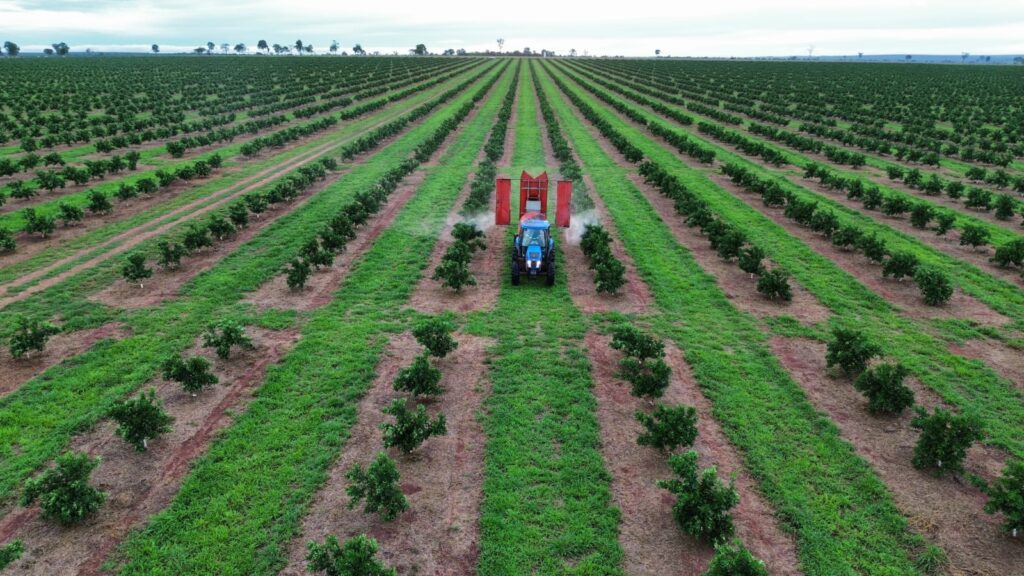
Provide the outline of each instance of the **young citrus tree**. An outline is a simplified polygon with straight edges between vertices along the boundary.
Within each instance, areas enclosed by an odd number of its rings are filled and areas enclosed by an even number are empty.
[[[40,352],[44,350],[46,343],[52,335],[59,333],[60,329],[51,323],[44,321],[32,320],[20,315],[17,320],[17,327],[14,334],[10,337],[9,347],[12,357],[19,358],[30,354],[34,351]]]
[[[862,332],[850,329],[834,328],[832,332],[833,339],[827,345],[826,359],[827,367],[839,366],[846,374],[858,374],[864,371],[872,358],[881,355],[882,349],[876,344],[869,342],[867,338]]]
[[[406,391],[418,396],[435,396],[444,392],[439,383],[442,375],[439,370],[431,365],[426,354],[420,354],[411,365],[400,370],[393,384],[394,389],[400,391]]]
[[[697,413],[694,407],[682,405],[668,406],[658,402],[653,413],[649,415],[643,412],[638,411],[634,414],[636,419],[644,428],[644,432],[639,435],[637,439],[639,445],[648,446],[666,452],[673,452],[678,448],[692,445],[697,436]]]
[[[15,540],[7,544],[0,546],[0,569],[1,571],[20,558],[24,551],[24,543],[20,540]]]
[[[27,480],[21,499],[21,506],[28,506],[37,500],[41,503],[42,517],[56,520],[65,525],[78,523],[99,509],[107,495],[88,484],[92,472],[99,464],[99,458],[92,458],[82,452],[67,452],[57,458],[55,467],[47,470],[35,478]]]
[[[715,555],[707,569],[702,576],[769,576],[769,573],[763,562],[755,557],[743,546],[741,542],[738,541],[731,545],[720,545],[715,547]]]
[[[360,464],[354,464],[345,476],[350,483],[346,490],[350,499],[347,508],[352,509],[365,499],[364,513],[379,513],[383,520],[392,521],[409,507],[408,502],[401,490],[399,484],[400,476],[395,463],[386,453],[380,452],[365,471]]]
[[[418,405],[415,411],[409,411],[405,398],[396,398],[383,412],[395,417],[395,423],[382,423],[380,426],[383,432],[383,440],[385,448],[397,447],[404,453],[410,453],[431,436],[443,435],[447,433],[445,415],[440,413],[433,421],[429,417],[423,404]]]
[[[901,364],[882,364],[869,369],[862,373],[854,382],[854,387],[868,397],[868,410],[873,413],[891,413],[898,414],[914,404],[914,393],[902,382],[910,372]]]
[[[767,270],[762,270],[758,277],[757,287],[757,291],[770,300],[777,300],[788,302],[792,300],[792,293],[788,282],[789,274],[783,270],[778,268]]]
[[[128,283],[138,283],[140,288],[143,288],[142,280],[151,277],[153,273],[152,269],[145,267],[146,256],[142,253],[135,253],[128,256],[127,261],[122,269],[122,275]]]
[[[438,317],[431,317],[422,322],[413,329],[413,335],[420,344],[426,348],[431,356],[442,358],[452,352],[458,347],[458,343],[451,335],[454,328],[450,322]]]
[[[328,535],[323,545],[312,541],[308,543],[307,569],[312,572],[322,572],[328,576],[396,576],[395,570],[387,567],[375,558],[379,547],[377,541],[362,534],[345,541],[344,546],[340,546],[336,537],[332,535]]]
[[[209,324],[203,336],[203,347],[214,348],[218,357],[225,360],[229,358],[232,347],[237,347],[247,350],[251,350],[255,348],[251,339],[245,334],[244,327],[233,321],[226,320]]]
[[[182,257],[187,256],[187,249],[182,245],[178,243],[173,243],[166,241],[161,241],[157,244],[158,254],[157,264],[166,270],[179,267]]]
[[[928,266],[921,266],[914,272],[914,279],[922,294],[925,304],[932,306],[940,306],[946,304],[953,295],[954,289],[948,276],[936,268]]]
[[[204,357],[192,357],[185,360],[178,354],[167,359],[162,366],[163,378],[181,383],[184,390],[195,396],[203,387],[216,384],[219,379],[210,372],[210,364]]]
[[[173,418],[164,411],[161,401],[157,398],[155,389],[151,389],[134,399],[128,400],[118,400],[110,410],[109,415],[119,425],[115,433],[139,451],[144,451],[148,449],[148,440],[170,431]]]
[[[975,482],[989,498],[984,509],[988,514],[1002,513],[1004,518],[1003,529],[1014,537],[1024,532],[1024,460],[1018,459],[1013,459],[1008,461],[1003,471],[1002,476],[990,484],[979,478],[972,478]]]
[[[932,469],[939,477],[948,472],[955,473],[962,473],[967,450],[973,442],[983,439],[983,434],[980,421],[977,417],[966,415],[956,415],[938,406],[930,416],[923,408],[917,407],[917,416],[910,422],[913,427],[922,430],[915,448],[912,460],[913,467],[920,469]]]
[[[305,260],[301,258],[295,258],[289,263],[289,267],[286,271],[286,282],[289,288],[294,291],[301,290],[305,285],[311,273],[311,268],[309,263]]]
[[[659,480],[656,485],[673,493],[677,499],[673,507],[673,517],[684,532],[712,544],[724,542],[733,536],[734,528],[730,511],[738,502],[739,496],[732,482],[727,487],[718,478],[714,467],[703,470],[698,476],[698,455],[694,450],[683,454],[676,454],[670,457],[668,461],[670,467],[679,478],[668,480]]]

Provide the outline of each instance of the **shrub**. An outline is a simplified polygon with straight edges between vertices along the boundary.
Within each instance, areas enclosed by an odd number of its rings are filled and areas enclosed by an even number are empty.
[[[912,461],[914,467],[919,469],[932,468],[939,477],[947,472],[956,473],[963,472],[963,464],[967,450],[973,442],[983,438],[980,420],[974,416],[962,415],[955,415],[939,407],[930,415],[922,408],[918,407],[911,423],[913,427],[922,431],[914,450]]]
[[[180,261],[187,253],[185,247],[177,243],[171,243],[167,241],[161,241],[157,244],[158,254],[158,265],[165,269],[176,268],[180,265]]]
[[[392,521],[402,512],[408,509],[408,502],[399,486],[400,476],[394,461],[388,457],[386,453],[380,452],[365,472],[361,465],[354,464],[345,476],[351,484],[345,489],[350,499],[347,508],[352,509],[365,499],[364,513],[379,513],[383,520]]]
[[[832,329],[833,338],[827,345],[826,359],[827,367],[839,366],[846,374],[858,374],[864,371],[872,358],[881,355],[882,351],[881,347],[868,341],[867,337],[861,332],[856,330],[839,328]]]
[[[27,506],[39,499],[43,518],[55,519],[65,525],[79,522],[98,510],[105,500],[106,495],[89,484],[89,478],[92,472],[99,464],[100,460],[79,452],[67,452],[57,458],[55,467],[26,482],[21,501],[21,506]]]
[[[873,413],[891,413],[898,414],[914,404],[914,392],[903,384],[904,378],[910,373],[905,367],[898,364],[882,364],[871,368],[862,373],[854,382],[854,387],[865,395],[869,401],[868,410]]]
[[[122,275],[128,283],[138,283],[142,288],[142,280],[152,276],[153,270],[145,266],[146,258],[145,254],[139,253],[135,253],[128,256],[127,261],[122,269]]]
[[[24,551],[24,546],[22,540],[15,540],[5,545],[0,546],[0,570],[2,570],[20,558]]]
[[[1020,532],[1024,532],[1024,460],[1018,459],[1011,459],[1006,464],[1001,477],[997,479],[990,485],[979,478],[974,479],[976,483],[989,498],[984,508],[985,512],[992,514],[999,512],[1003,514],[1004,520],[1003,529],[1016,537]]]
[[[210,372],[210,364],[204,357],[191,357],[184,361],[180,355],[176,355],[167,359],[162,365],[163,378],[181,383],[184,390],[194,395],[200,391],[203,387],[216,384],[219,379]]]
[[[611,343],[612,348],[620,351],[629,356],[641,361],[651,358],[660,358],[664,356],[664,343],[630,325],[622,324],[613,328],[613,337]]]
[[[982,225],[966,223],[962,228],[959,245],[968,245],[975,248],[979,246],[983,246],[989,243],[990,233],[988,229]]]
[[[764,269],[763,262],[765,255],[764,251],[760,248],[756,246],[748,246],[739,253],[738,264],[739,268],[748,274],[757,275]]]
[[[384,409],[384,413],[395,417],[395,423],[382,423],[380,426],[383,432],[383,440],[385,448],[397,447],[404,453],[410,453],[431,436],[443,435],[447,433],[445,415],[440,413],[434,420],[430,420],[424,405],[418,405],[415,411],[409,411],[405,398],[399,398],[392,401],[391,405]]]
[[[457,241],[465,243],[471,251],[486,249],[486,245],[483,239],[485,234],[478,229],[476,225],[471,223],[464,223],[460,222],[455,224],[451,233],[453,237]]]
[[[293,291],[303,289],[311,273],[311,268],[309,263],[303,259],[299,258],[295,258],[289,263],[289,267],[286,271],[286,282],[288,287]]]
[[[696,438],[698,432],[696,427],[697,419],[696,409],[690,406],[680,405],[670,407],[658,402],[653,413],[649,415],[638,410],[635,414],[635,418],[646,430],[637,437],[637,444],[644,446],[649,446],[656,449],[671,452],[678,448],[692,445]]]
[[[754,557],[738,540],[732,545],[720,545],[715,547],[715,556],[702,576],[769,576],[769,572],[762,561]]]
[[[0,227],[0,252],[14,251],[16,248],[16,242],[13,234],[5,227]]]
[[[80,207],[65,203],[66,202],[61,202],[57,205],[60,212],[60,217],[66,227],[73,223],[76,223],[82,221],[84,217],[84,211]]]
[[[908,252],[898,252],[893,254],[887,259],[883,265],[883,276],[888,277],[892,277],[897,280],[901,280],[905,277],[912,277],[918,266],[918,260],[916,256]]]
[[[956,215],[952,212],[948,211],[938,213],[936,217],[936,235],[942,236],[955,226],[956,220]]]
[[[412,333],[416,340],[427,349],[430,355],[441,359],[458,348],[458,343],[451,335],[454,328],[449,321],[437,317],[431,317],[422,322],[413,329]]]
[[[368,537],[363,533],[345,541],[344,547],[339,546],[337,538],[332,535],[327,536],[325,543],[321,545],[312,541],[308,543],[307,570],[311,572],[323,572],[328,576],[396,576],[395,570],[387,567],[375,558],[378,548],[376,540]]]
[[[430,365],[427,354],[420,354],[411,365],[400,370],[393,384],[394,390],[407,391],[415,395],[435,396],[444,392],[439,384],[441,376],[440,370]]]
[[[934,306],[940,306],[946,304],[952,296],[954,289],[950,280],[947,275],[935,268],[931,267],[919,266],[914,275],[914,279],[919,288],[922,293],[924,301],[927,305]]]
[[[789,274],[783,270],[777,268],[769,270],[763,270],[758,278],[757,287],[757,291],[770,300],[780,300],[788,302],[792,300],[792,293],[788,282]]]
[[[226,320],[208,325],[203,337],[203,347],[214,348],[218,357],[222,359],[229,359],[230,351],[233,346],[248,350],[255,349],[253,342],[245,333],[244,327],[235,322]]]
[[[125,401],[119,399],[110,410],[109,415],[119,425],[115,433],[139,451],[145,451],[148,447],[148,440],[170,431],[173,418],[164,411],[162,403],[156,396],[155,389],[151,389],[134,399]]]
[[[20,358],[29,354],[34,351],[42,352],[48,339],[53,335],[59,333],[60,329],[48,322],[36,320],[30,320],[26,317],[18,316],[15,332],[11,337],[9,344],[11,356],[15,358]]]
[[[732,482],[726,487],[718,478],[714,467],[703,470],[698,477],[698,455],[694,450],[683,454],[672,455],[667,462],[679,479],[657,481],[658,487],[668,490],[676,496],[677,500],[673,507],[673,516],[684,532],[712,544],[721,543],[733,536],[734,528],[729,510],[739,502],[739,496]]]

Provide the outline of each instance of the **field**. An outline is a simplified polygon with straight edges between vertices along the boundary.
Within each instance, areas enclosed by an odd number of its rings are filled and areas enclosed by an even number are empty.
[[[403,574],[700,575],[745,548],[774,575],[1024,575],[1024,176],[1024,77],[1011,67],[837,63],[436,57],[290,58],[110,58],[0,61],[0,496],[0,574],[306,574],[311,542],[371,536],[379,561]],[[555,233],[554,282],[510,282],[514,227],[494,227],[495,177],[525,171],[573,180],[573,226]],[[88,511],[25,496],[66,452],[98,458],[87,483],[105,495]],[[352,467],[368,467],[382,453],[397,469],[390,497],[407,501],[392,517],[350,501],[360,481]],[[693,437],[664,449],[638,444],[643,418],[662,407],[688,406]],[[134,448],[117,413],[149,391],[172,421]],[[731,527],[716,534],[687,525],[687,498],[707,512],[714,493],[726,500],[737,499],[717,512]],[[409,451],[385,444],[418,404],[445,431],[421,429]],[[189,389],[168,358],[204,363],[218,382]],[[458,348],[435,357],[424,353],[424,326],[448,329]],[[935,435],[966,450],[951,461],[921,455]],[[690,449],[703,476],[669,489]],[[444,261],[474,280],[456,291],[435,270]],[[658,344],[647,358],[621,350],[629,333]],[[222,356],[208,342],[239,328],[245,335]],[[440,391],[414,393],[396,383],[439,378]],[[456,237],[464,222],[479,227],[478,250]],[[953,423],[929,427],[922,415],[948,409]],[[860,367],[831,361],[861,346]],[[873,381],[904,401],[869,393]],[[609,242],[595,249],[598,225]]]

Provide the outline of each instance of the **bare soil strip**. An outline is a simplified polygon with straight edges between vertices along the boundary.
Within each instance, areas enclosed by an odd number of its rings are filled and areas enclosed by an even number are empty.
[[[0,349],[0,397],[15,391],[23,384],[37,375],[69,358],[76,356],[86,351],[99,341],[107,339],[119,339],[128,335],[126,327],[118,323],[109,323],[95,328],[58,334],[49,339],[43,352],[35,352],[26,357],[16,359],[12,357],[7,346]]]
[[[108,493],[108,500],[96,515],[80,525],[66,528],[40,517],[38,507],[15,510],[0,522],[0,542],[16,537],[25,541],[25,555],[3,573],[25,575],[96,574],[109,553],[131,529],[140,526],[149,516],[165,507],[176,493],[192,461],[203,454],[216,434],[232,422],[234,413],[242,411],[268,369],[299,340],[297,330],[275,331],[249,329],[257,348],[253,351],[235,352],[228,361],[218,360],[210,350],[194,346],[189,353],[202,355],[211,361],[221,383],[200,392],[196,398],[182,391],[179,384],[160,380],[154,384],[167,412],[175,418],[171,432],[151,441],[147,452],[137,452],[114,434],[116,426],[112,421],[104,421],[72,442],[70,449],[82,451],[101,458],[101,463],[92,476],[92,484]]]
[[[672,515],[673,495],[655,485],[656,481],[673,477],[664,453],[636,444],[636,439],[643,429],[633,416],[637,410],[650,411],[653,403],[630,396],[629,385],[616,377],[619,353],[610,348],[610,337],[589,333],[586,338],[588,354],[593,365],[594,393],[598,401],[597,415],[602,432],[602,453],[612,477],[613,498],[622,513],[619,540],[624,552],[623,569],[632,576],[701,575],[713,556],[713,548],[683,533],[675,523]],[[794,539],[781,531],[770,507],[757,492],[756,482],[745,472],[741,456],[729,443],[712,415],[710,403],[702,394],[682,354],[671,343],[666,343],[666,361],[673,370],[672,382],[660,401],[670,405],[685,404],[697,408],[699,434],[693,449],[700,453],[700,467],[716,466],[723,481],[734,474],[741,501],[732,511],[738,535],[753,554],[764,560],[772,575],[800,575]]]
[[[951,344],[949,348],[950,352],[967,358],[981,361],[991,368],[997,373],[1015,385],[1018,390],[1024,392],[1024,351],[1010,347],[1004,343],[990,339],[977,339],[966,341],[960,344]]]
[[[938,478],[928,472],[914,469],[910,463],[919,432],[910,427],[912,413],[908,410],[901,416],[873,416],[868,412],[865,398],[853,388],[851,378],[830,378],[826,373],[825,344],[805,339],[776,337],[770,341],[773,353],[805,391],[810,401],[838,427],[842,435],[872,467],[889,488],[897,505],[908,518],[911,527],[942,547],[948,555],[951,574],[996,576],[1019,573],[1024,563],[1024,546],[1000,531],[1001,517],[983,513],[986,497],[968,482],[950,477]],[[977,444],[969,450],[965,466],[967,470],[990,480],[1001,473],[1005,455],[997,449]],[[929,409],[943,404],[937,396],[912,378],[907,383],[914,391],[917,403]]]
[[[389,419],[381,411],[394,399],[402,395],[392,389],[392,382],[400,369],[410,364],[421,348],[408,333],[390,339],[377,366],[377,379],[358,405],[358,422],[353,428],[341,457],[330,470],[328,481],[315,497],[303,522],[300,536],[292,541],[289,551],[289,564],[280,574],[292,576],[305,574],[306,545],[311,540],[321,541],[331,533],[341,541],[364,532],[380,544],[379,557],[400,574],[440,575],[474,575],[478,549],[478,515],[482,492],[485,436],[476,415],[490,387],[486,372],[485,357],[491,340],[458,334],[459,348],[439,363],[445,395],[427,405],[432,416],[439,412],[446,414],[448,433],[444,436],[431,438],[408,457],[393,449],[388,452],[397,462],[402,479],[401,488],[410,502],[410,509],[392,523],[383,522],[377,515],[363,514],[361,506],[349,511],[345,474],[353,464],[367,465],[383,446],[379,424]]]

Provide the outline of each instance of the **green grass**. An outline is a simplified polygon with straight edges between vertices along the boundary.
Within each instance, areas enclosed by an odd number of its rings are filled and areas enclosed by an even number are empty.
[[[498,340],[491,352],[490,374],[493,389],[485,404],[484,428],[487,435],[478,573],[490,575],[521,574],[621,574],[617,529],[619,513],[611,504],[608,475],[599,452],[600,435],[594,412],[596,408],[583,341],[588,323],[571,301],[560,265],[555,287],[546,287],[542,280],[524,280],[519,288],[510,286],[507,261],[502,268],[504,280],[495,312],[473,318],[469,328]],[[530,74],[524,70],[519,77],[529,83],[521,84],[513,163],[523,166],[543,165],[543,147],[535,113],[536,99]],[[513,229],[509,230],[504,247],[489,247],[510,252]]]
[[[676,240],[640,191],[628,180],[627,173],[601,150],[590,133],[546,76],[542,81],[568,137],[595,183],[595,192],[604,200],[624,247],[631,255],[642,278],[649,284],[660,314],[653,322],[657,329],[679,345],[704,392],[712,402],[713,413],[732,443],[741,450],[746,466],[777,513],[784,528],[796,535],[801,566],[806,574],[914,574],[911,558],[922,544],[920,538],[910,533],[881,481],[841,438],[834,425],[814,410],[799,387],[773,357],[755,319],[735,309],[710,276]]]
[[[409,155],[414,147],[440,125],[446,115],[442,111],[429,117],[372,158],[333,183],[296,210],[280,218],[208,270],[182,287],[183,296],[160,307],[120,314],[134,334],[115,343],[97,348],[54,367],[0,400],[0,501],[9,500],[25,477],[60,452],[72,435],[93,425],[108,409],[113,401],[139,387],[155,375],[158,365],[167,355],[187,348],[212,318],[255,321],[250,308],[241,303],[245,296],[275,275],[282,266],[295,255],[311,233],[352,198]],[[81,293],[82,286],[116,274],[115,263],[109,262],[60,287],[68,296]],[[466,91],[448,103],[453,107],[471,97]]]
[[[119,553],[122,564],[119,574],[275,574],[287,560],[285,545],[295,534],[312,496],[327,478],[327,470],[341,449],[356,416],[356,403],[373,380],[373,371],[387,334],[403,328],[399,306],[407,301],[423,269],[486,136],[511,72],[506,72],[506,80],[494,87],[482,113],[466,128],[397,217],[393,225],[380,236],[370,250],[352,264],[351,272],[329,305],[313,313],[301,328],[302,338],[293,351],[271,370],[248,410],[210,448],[196,464],[173,503],[125,543]],[[464,96],[452,102],[451,111],[469,96]]]
[[[727,222],[735,224],[752,242],[770,249],[769,257],[792,273],[793,277],[833,313],[835,323],[860,327],[877,341],[887,343],[887,355],[902,362],[923,382],[950,403],[977,414],[982,418],[991,443],[1004,448],[1018,456],[1024,455],[1024,440],[1018,432],[1024,425],[1024,397],[1014,385],[981,363],[949,353],[946,340],[932,333],[930,323],[912,320],[899,314],[884,300],[834,264],[742,200],[722,191],[703,171],[690,169],[676,155],[612,112],[598,106],[604,116],[651,158],[670,170]],[[869,231],[876,231],[889,242],[890,249],[904,249],[916,253],[922,261],[958,268],[963,263],[936,252],[865,217],[845,211],[840,206],[834,209],[844,223],[848,217]],[[1020,305],[1024,292],[978,271],[979,280],[999,293],[985,292],[992,307],[1015,318],[1024,318]],[[763,168],[716,147],[720,159],[743,164],[758,173],[767,173]],[[780,179],[794,194],[812,197],[810,193]],[[964,291],[981,298],[970,290],[974,285],[960,282]],[[992,334],[978,329],[976,335]],[[651,121],[661,121],[649,114]],[[974,269],[964,264],[963,269]]]

